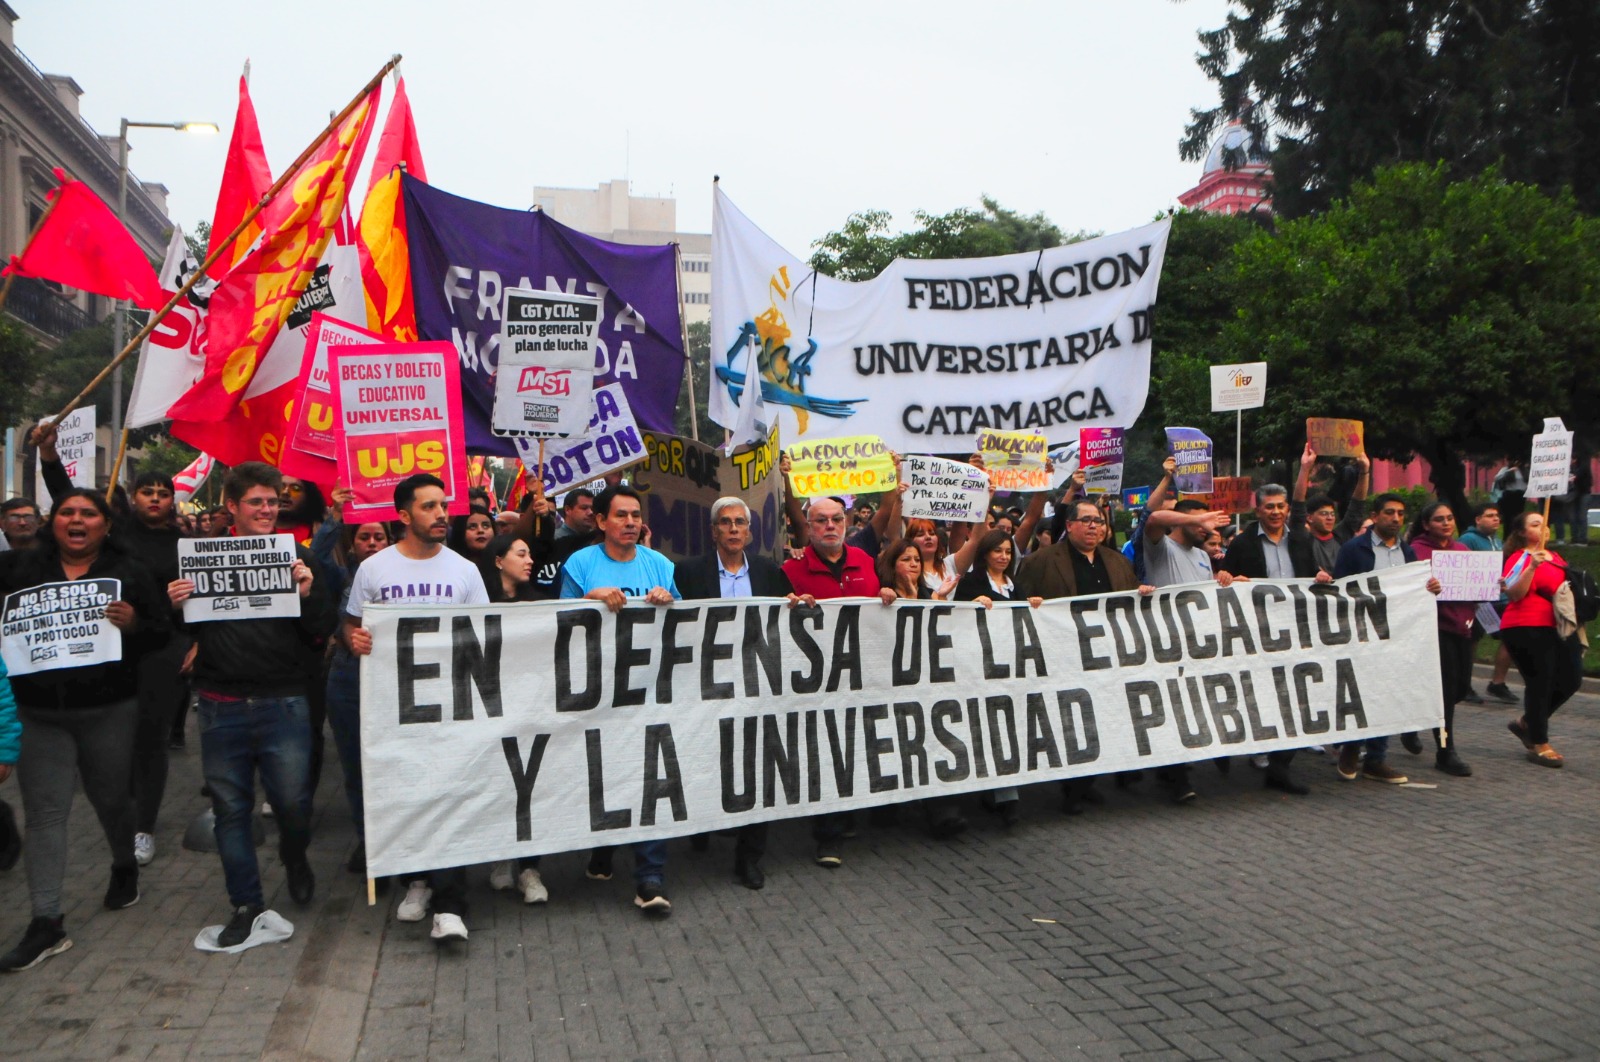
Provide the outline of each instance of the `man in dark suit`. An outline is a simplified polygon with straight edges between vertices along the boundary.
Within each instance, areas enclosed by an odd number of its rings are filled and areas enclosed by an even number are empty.
[[[737,497],[722,497],[711,507],[711,534],[716,549],[704,555],[679,561],[675,567],[675,581],[684,601],[758,597],[793,597],[790,581],[779,566],[768,557],[747,551],[752,538],[751,515],[747,505]],[[764,822],[743,826],[738,830],[734,870],[735,877],[748,888],[759,889],[765,884],[760,862],[766,847],[768,824]],[[696,848],[701,847],[702,838],[696,838]]]
[[[1257,579],[1309,578],[1321,582],[1331,582],[1331,575],[1319,567],[1310,533],[1302,527],[1289,527],[1290,503],[1289,492],[1279,484],[1265,484],[1255,491],[1257,521],[1237,534],[1219,566],[1236,578]],[[1290,777],[1289,766],[1294,754],[1293,749],[1269,753],[1264,786],[1295,795],[1307,795],[1308,788]]]
[[[1117,550],[1106,544],[1111,528],[1096,503],[1086,498],[1078,498],[1064,504],[1067,509],[1063,538],[1025,558],[1014,579],[1018,597],[1067,598],[1141,589],[1133,564]],[[1083,803],[1101,803],[1101,798],[1093,790],[1093,777],[1086,777],[1063,782],[1063,810],[1070,815],[1080,813]]]

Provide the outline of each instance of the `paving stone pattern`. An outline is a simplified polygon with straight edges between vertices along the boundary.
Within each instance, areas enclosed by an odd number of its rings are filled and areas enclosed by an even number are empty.
[[[774,828],[766,890],[755,894],[731,881],[731,838],[718,837],[704,855],[674,841],[668,865],[672,918],[648,922],[631,907],[630,856],[619,850],[613,882],[587,882],[582,853],[545,859],[551,904],[537,909],[486,889],[486,867],[474,872],[469,943],[439,950],[421,925],[393,921],[394,891],[369,910],[362,883],[341,868],[352,837],[334,762],[323,779],[313,855],[320,891],[309,910],[290,902],[270,843],[262,850],[270,903],[298,925],[293,940],[235,956],[200,954],[191,944],[198,929],[227,918],[216,856],[180,851],[182,826],[199,809],[197,749],[175,755],[171,799],[139,905],[120,913],[101,910],[108,857],[87,803],[76,802],[66,918],[75,947],[28,973],[0,976],[0,1057],[36,1060],[181,1057],[418,1059],[1103,1058],[1592,1058],[1600,1056],[1600,698],[1586,693],[1556,717],[1552,735],[1570,765],[1560,772],[1529,765],[1504,727],[1511,710],[1461,707],[1460,745],[1476,776],[1453,780],[1394,745],[1390,761],[1437,790],[1340,781],[1326,758],[1302,754],[1295,766],[1314,794],[1296,799],[1261,790],[1259,773],[1237,758],[1229,777],[1197,764],[1198,803],[1179,808],[1162,801],[1152,779],[1124,792],[1102,780],[1107,805],[1067,819],[1051,786],[1026,790],[1024,823],[1008,833],[974,805],[972,831],[951,843],[927,838],[915,805],[900,808],[895,826],[863,821],[837,872],[814,867],[806,827],[790,822]],[[22,866],[0,877],[0,936],[8,948],[26,927],[28,900]]]

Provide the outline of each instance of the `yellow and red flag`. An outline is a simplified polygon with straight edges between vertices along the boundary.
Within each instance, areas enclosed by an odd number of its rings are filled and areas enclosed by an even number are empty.
[[[208,258],[271,187],[272,180],[253,103],[249,94],[247,78],[240,76],[239,100],[217,201],[211,225],[207,254]],[[219,280],[238,264],[262,231],[259,217],[237,237],[229,251],[218,258],[208,271],[208,275]]]
[[[289,412],[279,387],[245,398],[268,350],[308,286],[340,222],[348,197],[348,180],[360,163],[378,105],[380,90],[375,89],[356,105],[261,213],[262,241],[221,280],[211,298],[205,350],[205,369],[199,381],[171,409],[172,435],[201,447],[230,465],[246,460],[277,461]],[[292,386],[286,400],[292,404]]]
[[[397,341],[410,342],[418,339],[411,285],[405,214],[400,194],[400,169],[402,163],[407,173],[426,182],[426,173],[404,82],[400,79],[377,147],[368,192],[362,208],[357,241],[368,314],[368,328]]]
[[[520,511],[521,503],[528,490],[528,480],[526,467],[519,460],[517,464],[517,473],[508,490],[505,502],[505,510],[515,512]]]

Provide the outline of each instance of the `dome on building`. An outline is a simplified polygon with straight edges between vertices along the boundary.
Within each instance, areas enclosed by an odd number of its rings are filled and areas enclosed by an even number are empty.
[[[1237,121],[1231,121],[1212,145],[1206,157],[1202,171],[1203,175],[1225,169],[1225,153],[1232,154],[1240,160],[1239,166],[1265,166],[1268,160],[1264,152],[1259,149],[1247,128]]]

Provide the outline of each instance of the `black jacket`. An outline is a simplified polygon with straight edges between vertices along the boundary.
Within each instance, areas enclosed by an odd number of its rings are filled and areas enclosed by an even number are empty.
[[[10,675],[17,702],[25,707],[59,709],[90,709],[134,697],[138,691],[138,662],[143,655],[164,644],[170,633],[169,607],[164,587],[158,588],[149,570],[108,536],[85,578],[108,578],[121,580],[121,598],[132,605],[139,620],[134,631],[124,633],[121,661],[45,671],[30,675]],[[31,550],[2,554],[6,561],[0,568],[0,596],[43,584],[68,581],[53,545],[45,544]]]
[[[684,600],[705,599],[718,599],[722,597],[717,553],[713,552],[680,561],[675,564],[675,583]],[[790,581],[779,566],[768,557],[747,551],[744,557],[749,568],[752,597],[787,597],[792,591]]]
[[[314,577],[309,595],[301,600],[300,617],[212,621],[185,625],[199,647],[194,666],[193,688],[236,697],[273,697],[304,696],[326,642],[338,624],[337,604],[319,567],[306,547],[296,545],[296,556],[313,569]]]
[[[1220,567],[1232,575],[1256,579],[1268,578],[1264,550],[1258,530],[1260,523],[1253,523],[1239,532],[1225,554]],[[1287,530],[1289,552],[1294,574],[1296,578],[1315,578],[1319,570],[1315,557],[1309,532],[1297,529]]]

